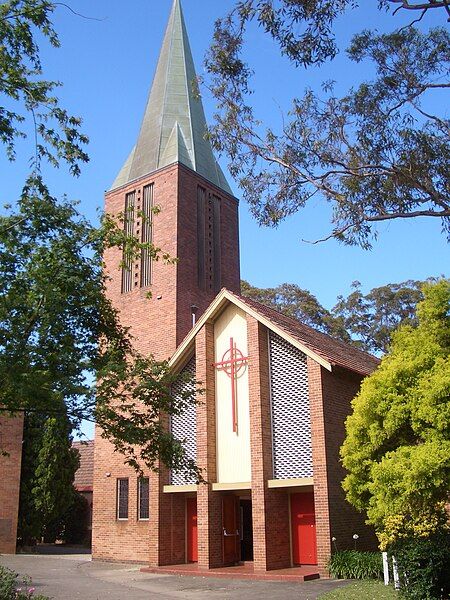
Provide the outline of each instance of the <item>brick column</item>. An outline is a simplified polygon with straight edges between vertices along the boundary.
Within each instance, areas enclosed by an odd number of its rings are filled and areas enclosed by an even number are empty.
[[[317,551],[319,572],[321,576],[328,576],[327,562],[331,554],[331,541],[328,484],[325,430],[322,370],[322,366],[309,357],[307,357],[309,397],[310,401],[312,436],[312,450],[314,485],[314,493],[317,545]]]
[[[223,562],[222,543],[222,517],[221,498],[220,494],[212,491],[212,483],[217,480],[216,459],[216,426],[215,393],[214,350],[214,329],[212,323],[206,323],[196,337],[196,377],[204,391],[198,398],[200,403],[197,407],[197,461],[206,482],[198,486],[197,497],[198,556],[199,569],[207,569],[221,566]]]
[[[16,413],[12,415],[0,411],[0,452],[5,451],[8,455],[0,455],[0,553],[11,554],[16,553],[16,545],[21,469],[24,413]]]
[[[272,456],[272,443],[269,376],[268,338],[267,329],[252,317],[247,315],[248,348],[249,358],[248,366],[249,370],[250,425],[251,447],[252,483],[253,544],[254,550],[254,571],[264,571],[291,566],[289,524],[288,496],[284,491],[268,489],[267,481],[273,477]]]
[[[150,551],[149,562],[150,566],[161,566],[175,564],[185,563],[185,509],[184,505],[185,499],[184,494],[168,494],[163,491],[165,485],[169,484],[169,471],[160,461],[159,466],[159,473],[150,473],[150,519],[149,523]],[[169,427],[169,419],[167,415],[162,418],[164,427]]]

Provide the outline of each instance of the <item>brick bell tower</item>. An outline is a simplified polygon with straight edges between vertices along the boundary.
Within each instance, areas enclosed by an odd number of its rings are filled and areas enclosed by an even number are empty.
[[[105,255],[106,270],[109,276],[108,293],[119,313],[123,324],[130,327],[137,349],[158,359],[168,359],[192,327],[193,319],[200,317],[222,286],[239,293],[240,282],[238,224],[238,204],[213,154],[209,141],[205,140],[206,122],[202,102],[194,93],[195,69],[179,0],[174,0],[156,71],[136,144],[105,197],[105,211],[111,214],[124,212],[126,231],[144,241],[152,241],[156,247],[178,259],[177,265],[168,265],[161,261],[154,262],[145,252],[139,260],[129,263],[127,269],[119,269],[122,258],[120,249],[110,249]],[[96,432],[94,485],[93,558],[139,561],[164,562],[158,513],[163,512],[160,475],[150,474],[150,517],[147,521],[136,514],[138,496],[135,472],[123,464],[123,457],[113,453],[112,446]],[[117,488],[121,479],[128,481],[128,518],[118,519]],[[158,214],[152,215],[152,207],[158,207]],[[151,222],[142,215],[151,217]]]

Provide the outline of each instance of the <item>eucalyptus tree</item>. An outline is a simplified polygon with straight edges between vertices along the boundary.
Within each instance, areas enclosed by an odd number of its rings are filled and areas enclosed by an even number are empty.
[[[331,207],[331,230],[323,239],[335,238],[344,243],[369,248],[377,235],[376,224],[388,220],[424,217],[440,221],[445,236],[450,236],[449,163],[449,121],[445,111],[449,78],[450,34],[441,26],[424,33],[413,26],[430,12],[440,14],[445,23],[450,10],[447,2],[379,1],[379,10],[413,13],[418,17],[406,26],[384,34],[365,30],[355,36],[346,52],[350,62],[365,64],[374,76],[354,85],[343,97],[336,94],[332,83],[326,81],[321,92],[307,90],[302,96],[293,97],[290,110],[279,127],[260,121],[252,103],[251,49],[246,41],[247,29],[254,23],[275,42],[275,46],[292,64],[292,68],[320,65],[334,58],[339,51],[333,27],[337,18],[361,3],[353,0],[315,0],[243,0],[234,3],[232,10],[216,22],[213,42],[206,59],[209,86],[218,104],[215,126],[209,132],[216,149],[227,156],[231,172],[237,180],[254,216],[261,225],[273,226],[318,198]],[[434,108],[429,107],[429,97],[435,97]]]

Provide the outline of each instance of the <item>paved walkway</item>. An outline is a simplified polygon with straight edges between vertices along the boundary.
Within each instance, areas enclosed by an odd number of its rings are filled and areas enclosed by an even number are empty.
[[[181,599],[192,600],[229,599],[261,600],[263,598],[289,600],[314,600],[329,590],[347,584],[341,581],[319,580],[302,583],[229,580],[199,577],[166,575],[139,572],[139,566],[95,561],[91,562],[89,555],[65,555],[58,556],[26,555],[0,556],[0,565],[6,566],[20,573],[31,576],[37,593],[45,594],[57,600],[167,600]]]

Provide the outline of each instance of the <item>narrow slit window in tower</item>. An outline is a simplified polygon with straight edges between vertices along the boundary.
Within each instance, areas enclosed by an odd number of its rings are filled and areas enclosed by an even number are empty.
[[[144,186],[143,191],[141,218],[141,243],[151,243],[152,239],[152,219],[153,197],[153,184]],[[151,285],[152,273],[152,259],[150,251],[147,249],[143,249],[141,253],[141,272],[140,287],[147,287]]]
[[[124,225],[124,231],[127,238],[134,235],[135,207],[135,191],[126,194],[125,202]],[[133,283],[133,262],[132,257],[128,256],[124,249],[123,257],[122,280],[122,294],[131,291]]]

